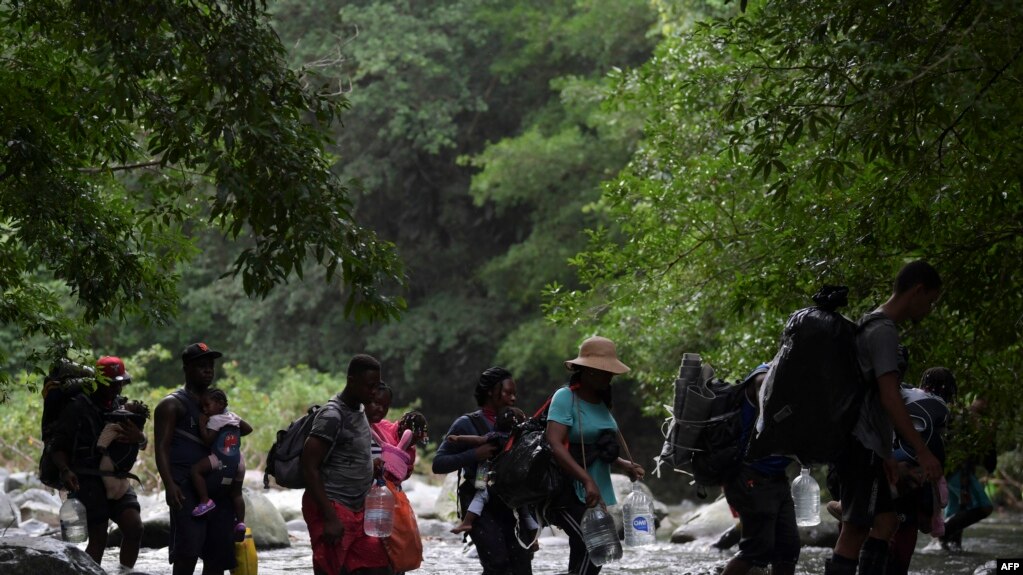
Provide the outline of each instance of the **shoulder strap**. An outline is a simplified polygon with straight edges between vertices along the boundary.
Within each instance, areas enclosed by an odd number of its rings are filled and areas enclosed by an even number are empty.
[[[473,425],[478,435],[485,435],[491,431],[490,427],[486,423],[481,412],[479,411],[475,411],[470,413],[465,414]]]

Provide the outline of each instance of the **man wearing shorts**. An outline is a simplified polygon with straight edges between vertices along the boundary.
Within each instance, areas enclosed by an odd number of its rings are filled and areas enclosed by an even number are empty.
[[[906,321],[919,322],[929,314],[940,296],[941,280],[936,270],[924,261],[914,261],[904,266],[897,275],[892,295],[881,307],[863,317],[857,339],[860,367],[867,385],[867,392],[853,433],[835,463],[839,483],[842,512],[842,528],[831,558],[826,561],[825,575],[854,575],[859,567],[859,575],[883,574],[888,561],[890,541],[898,526],[892,491],[898,468],[892,453],[894,432],[915,451],[926,482],[942,477],[942,466],[914,428],[899,390],[899,336],[896,325]]]

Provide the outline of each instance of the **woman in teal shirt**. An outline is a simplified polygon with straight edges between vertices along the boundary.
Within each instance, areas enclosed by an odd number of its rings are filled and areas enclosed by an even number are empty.
[[[616,466],[634,481],[644,476],[642,466],[617,456],[617,425],[611,413],[611,381],[614,376],[628,372],[630,368],[617,359],[615,343],[606,338],[595,336],[583,341],[577,357],[564,363],[571,372],[569,384],[555,393],[550,404],[546,434],[556,461],[568,477],[573,479],[562,493],[556,495],[551,504],[549,521],[565,530],[569,536],[570,550],[569,573],[581,575],[596,575],[601,569],[590,562],[580,528],[581,520],[586,508],[600,504],[611,505],[617,503],[610,477],[611,465]]]

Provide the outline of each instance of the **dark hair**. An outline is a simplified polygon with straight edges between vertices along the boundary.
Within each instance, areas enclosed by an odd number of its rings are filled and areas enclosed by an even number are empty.
[[[223,402],[225,409],[228,404],[228,400],[225,392],[221,388],[215,387],[209,387],[203,394],[204,397],[206,397]]]
[[[894,291],[897,295],[903,293],[916,286],[921,284],[928,290],[933,290],[941,288],[942,281],[937,271],[929,264],[922,260],[917,260],[904,265],[898,273],[894,283]]]
[[[428,432],[428,424],[424,415],[417,411],[411,411],[404,414],[400,419],[398,424],[399,436],[407,429],[412,430],[414,435],[426,435]]]
[[[487,369],[480,374],[475,387],[474,396],[478,406],[483,406],[495,387],[499,386],[504,381],[513,378],[511,372],[501,367],[494,366]]]
[[[381,383],[378,387],[376,391],[379,392],[383,392],[387,393],[389,401],[393,401],[393,390],[390,386],[385,383]]]
[[[366,354],[357,354],[350,361],[347,370],[347,376],[350,377],[356,376],[369,371],[381,371],[381,366],[378,360]]]
[[[572,364],[572,366],[568,386],[572,387],[573,385],[578,386],[581,382],[583,366]],[[612,389],[609,385],[606,389],[598,394],[599,399],[605,404],[608,409],[613,409]]]
[[[953,401],[957,393],[957,384],[954,375],[949,369],[942,367],[933,367],[924,371],[921,378],[920,388],[924,391],[931,393],[940,397],[948,403]]]
[[[506,406],[497,413],[495,424],[495,430],[504,433],[510,432],[519,424],[526,420],[526,415],[521,409],[511,406]]]

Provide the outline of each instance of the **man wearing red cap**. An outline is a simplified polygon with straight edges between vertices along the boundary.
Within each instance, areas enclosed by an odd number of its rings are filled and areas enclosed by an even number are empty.
[[[125,400],[120,394],[124,385],[131,381],[120,358],[108,356],[100,359],[96,365],[97,376],[92,387],[73,397],[62,411],[53,433],[50,447],[52,460],[59,471],[61,481],[70,494],[86,505],[88,536],[87,554],[99,565],[106,546],[108,523],[111,519],[120,527],[123,537],[120,552],[120,561],[123,567],[132,568],[137,560],[142,532],[139,504],[135,492],[129,487],[118,499],[109,499],[100,468],[102,453],[96,443],[104,426],[104,416],[120,408]],[[129,419],[116,424],[120,429],[115,441],[144,448],[145,437],[140,428]]]

